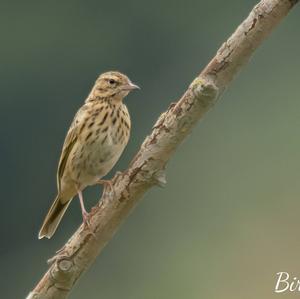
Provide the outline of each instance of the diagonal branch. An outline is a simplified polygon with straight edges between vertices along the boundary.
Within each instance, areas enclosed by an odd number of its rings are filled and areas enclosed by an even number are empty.
[[[184,138],[189,134],[196,123],[216,102],[225,89],[230,83],[241,67],[245,65],[254,51],[298,1],[294,0],[263,0],[254,7],[250,14],[236,30],[230,38],[221,46],[216,55],[189,87],[178,102],[171,104],[167,111],[162,114],[154,126],[152,132],[144,141],[139,151],[125,172],[117,174],[113,179],[114,194],[113,199],[107,194],[103,194],[102,199],[98,205],[92,209],[91,225],[94,235],[81,226],[58,253],[49,261],[50,267],[32,292],[28,295],[27,299],[48,299],[52,298],[59,299],[66,298],[74,285],[81,275],[93,262],[107,243],[112,237],[121,223],[136,205],[138,201],[149,188],[155,185],[166,185],[164,170],[168,161]]]

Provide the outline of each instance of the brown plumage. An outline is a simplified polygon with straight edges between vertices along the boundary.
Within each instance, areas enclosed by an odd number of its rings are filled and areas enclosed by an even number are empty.
[[[47,237],[51,238],[54,233],[73,197],[78,194],[80,201],[84,223],[88,225],[88,214],[85,210],[82,195],[82,190],[88,186],[98,183],[110,183],[107,181],[101,180],[112,168],[118,160],[129,140],[130,130],[131,125],[130,118],[127,108],[123,102],[123,99],[130,91],[139,87],[131,82],[127,76],[118,72],[107,72],[99,76],[91,92],[83,105],[78,111],[67,134],[63,147],[58,167],[57,178],[58,194],[53,203],[44,221],[41,229],[39,233],[39,238]]]

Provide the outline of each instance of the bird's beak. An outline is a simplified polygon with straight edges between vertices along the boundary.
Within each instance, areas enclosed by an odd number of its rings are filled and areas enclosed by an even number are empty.
[[[128,90],[129,91],[137,89],[141,89],[140,88],[138,85],[134,84],[131,82],[130,83],[124,86],[123,89],[124,90]]]

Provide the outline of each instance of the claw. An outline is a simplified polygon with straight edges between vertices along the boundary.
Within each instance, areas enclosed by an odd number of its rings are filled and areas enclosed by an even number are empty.
[[[82,213],[83,221],[84,229],[87,229],[88,230],[88,234],[90,234],[96,239],[97,239],[95,234],[92,230],[90,221],[89,217],[90,219],[90,213],[86,212],[88,211],[83,211]]]
[[[88,227],[90,227],[90,223],[89,219],[90,215],[85,209],[83,212],[82,210],[82,216],[84,225]]]
[[[99,184],[104,185],[104,193],[106,193],[110,196],[108,197],[113,197],[115,196],[115,192],[111,180],[104,180],[100,179],[96,182]],[[110,191],[107,191],[107,189],[109,186]]]

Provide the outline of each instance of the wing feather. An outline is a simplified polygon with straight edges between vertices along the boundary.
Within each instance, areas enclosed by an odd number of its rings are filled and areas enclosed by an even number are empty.
[[[64,172],[70,153],[72,150],[77,140],[77,131],[75,126],[71,126],[71,127],[68,132],[66,137],[64,143],[61,156],[59,161],[57,175],[57,181],[58,189],[60,192],[61,183],[61,179],[63,176]]]
[[[87,110],[87,105],[83,105],[76,114],[68,132],[64,142],[62,151],[58,166],[57,175],[57,182],[58,190],[60,193],[61,185],[61,179],[63,176],[68,159],[72,150],[78,139],[78,129],[80,125],[82,117],[82,112],[86,110]]]

